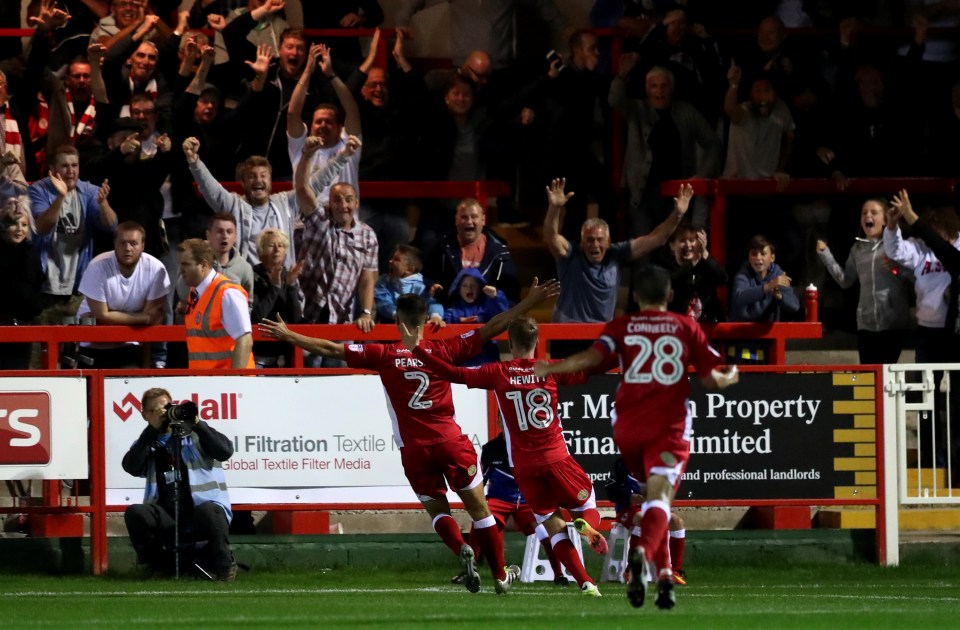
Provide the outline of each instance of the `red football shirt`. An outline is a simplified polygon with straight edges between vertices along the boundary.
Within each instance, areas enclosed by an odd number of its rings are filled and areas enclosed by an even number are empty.
[[[456,422],[452,394],[449,382],[439,378],[399,342],[390,344],[349,344],[345,346],[345,360],[349,367],[377,371],[385,391],[394,431],[394,438],[398,446],[434,444],[455,438],[463,434]],[[476,331],[471,331],[460,336],[441,340],[424,340],[421,345],[431,349],[450,363],[457,364],[478,354],[483,345]]]
[[[688,431],[687,422],[690,387],[687,370],[691,364],[700,377],[707,376],[713,368],[721,364],[720,355],[711,347],[705,334],[698,324],[687,316],[665,311],[644,311],[615,319],[606,325],[600,337],[593,345],[608,360],[613,354],[618,357],[622,371],[621,379],[617,389],[614,421],[617,431],[629,430],[634,437],[642,439],[680,431]]]
[[[533,374],[536,359],[516,359],[488,364],[473,368],[460,368],[439,364],[433,360],[429,349],[421,345],[415,352],[416,356],[423,359],[434,371],[452,382],[465,383],[468,387],[494,391],[502,418],[510,465],[514,467],[542,466],[565,458],[568,454],[559,417],[558,386],[584,383],[588,377],[582,374],[563,374],[540,377]]]

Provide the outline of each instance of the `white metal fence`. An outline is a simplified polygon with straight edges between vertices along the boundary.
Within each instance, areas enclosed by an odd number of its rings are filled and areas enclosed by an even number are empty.
[[[884,393],[884,499],[886,511],[886,565],[899,564],[899,509],[901,505],[960,505],[960,487],[952,473],[955,466],[960,470],[960,463],[957,459],[957,441],[960,437],[960,429],[954,424],[960,416],[960,364],[895,364],[884,367],[883,387]],[[950,387],[955,379],[958,386]]]

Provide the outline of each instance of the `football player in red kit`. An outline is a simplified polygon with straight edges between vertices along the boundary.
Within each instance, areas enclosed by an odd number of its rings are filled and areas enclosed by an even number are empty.
[[[268,336],[291,343],[313,353],[346,361],[349,367],[377,371],[382,382],[405,474],[412,488],[433,520],[434,529],[449,548],[460,557],[465,576],[464,584],[472,593],[480,590],[480,577],[476,569],[474,552],[464,540],[450,509],[446,496],[448,486],[459,495],[472,519],[475,534],[491,568],[497,594],[504,594],[518,575],[505,569],[503,559],[503,540],[483,495],[483,481],[475,448],[456,422],[450,384],[425,367],[402,342],[390,343],[343,344],[293,333],[280,321],[263,320],[260,330]],[[496,316],[482,327],[457,337],[425,341],[425,345],[451,363],[460,363],[480,353],[484,343],[504,331],[509,323],[543,301],[558,294],[560,285],[554,280],[540,286],[535,278],[527,297],[511,309]],[[427,305],[419,295],[407,294],[397,299],[397,324],[403,340],[410,336],[406,331],[422,330],[426,321]]]
[[[591,347],[558,363],[538,362],[535,373],[542,376],[591,370],[601,366],[613,355],[619,359],[622,373],[616,396],[613,430],[614,439],[629,470],[637,477],[647,479],[645,508],[641,523],[641,544],[630,553],[629,562],[631,573],[628,594],[631,605],[643,606],[646,589],[643,569],[646,564],[653,565],[657,582],[656,606],[669,609],[675,605],[674,582],[669,560],[667,529],[671,511],[670,505],[688,460],[692,421],[688,403],[690,388],[687,370],[692,365],[705,388],[722,389],[738,381],[736,368],[721,366],[720,355],[711,346],[701,327],[688,317],[666,311],[671,294],[669,272],[651,265],[636,275],[633,290],[641,311],[612,320]]]

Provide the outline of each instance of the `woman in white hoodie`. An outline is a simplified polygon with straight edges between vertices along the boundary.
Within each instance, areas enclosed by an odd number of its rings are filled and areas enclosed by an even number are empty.
[[[956,361],[957,357],[950,352],[952,337],[952,332],[945,329],[949,307],[949,292],[953,276],[937,257],[927,243],[918,238],[904,239],[898,222],[889,222],[883,234],[884,250],[888,257],[913,271],[915,279],[917,332],[916,359],[917,363],[943,363]],[[926,211],[923,216],[929,226],[956,249],[960,249],[960,220],[953,208],[941,207]],[[898,218],[899,213],[892,215]]]
[[[862,206],[860,220],[862,235],[856,238],[844,266],[839,265],[825,241],[819,239],[816,244],[817,253],[830,275],[842,288],[848,288],[859,280],[860,290],[857,311],[858,354],[861,364],[886,364],[897,363],[903,347],[909,322],[909,290],[912,279],[910,272],[899,265],[892,263],[885,255],[882,236],[886,221],[887,200],[880,198],[869,198]]]

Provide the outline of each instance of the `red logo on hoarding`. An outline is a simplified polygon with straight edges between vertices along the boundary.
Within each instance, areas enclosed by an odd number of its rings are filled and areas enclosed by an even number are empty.
[[[200,420],[208,421],[213,420],[238,420],[238,400],[243,394],[222,392],[218,397],[205,399],[201,399],[198,393],[192,393],[187,397],[173,403],[178,404],[188,400],[194,402],[198,408]],[[118,402],[113,402],[113,410],[115,414],[121,421],[126,422],[135,411],[139,414],[142,410],[140,400],[130,391]]]
[[[15,393],[0,393],[0,465],[38,465],[49,464],[51,460],[51,419],[49,394],[45,392],[17,392]]]
[[[138,413],[142,411],[140,400],[132,393],[128,393],[120,402],[121,403],[114,402],[113,407],[115,414],[124,422],[132,415],[135,410]]]

